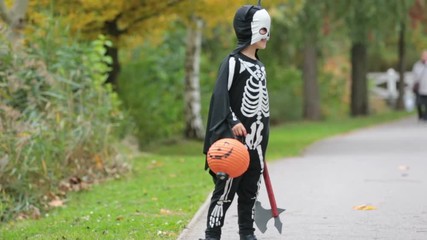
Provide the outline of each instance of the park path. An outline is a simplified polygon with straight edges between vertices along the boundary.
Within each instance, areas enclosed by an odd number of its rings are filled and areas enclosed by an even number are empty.
[[[367,128],[327,139],[314,144],[306,150],[302,156],[276,161],[268,165],[278,207],[287,209],[280,216],[283,226],[283,231],[280,235],[274,226],[274,220],[269,221],[267,231],[263,234],[257,230],[256,235],[261,240],[407,240],[427,240],[427,123],[419,122],[413,117],[394,122]],[[178,240],[196,240],[204,237],[206,206],[205,202]],[[234,202],[228,211],[226,223],[223,229],[222,240],[238,240],[236,206]],[[268,198],[263,184],[259,199],[265,207],[269,207]],[[355,210],[354,208],[363,205],[373,206],[375,210]]]

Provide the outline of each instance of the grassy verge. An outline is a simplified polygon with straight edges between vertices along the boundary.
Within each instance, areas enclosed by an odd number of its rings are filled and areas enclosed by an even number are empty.
[[[133,172],[125,178],[109,182],[93,187],[90,191],[70,194],[68,204],[49,213],[49,215],[39,220],[28,220],[8,223],[0,228],[0,239],[151,239],[176,239],[181,231],[190,220],[204,200],[212,187],[210,178],[207,173],[203,171],[204,159],[200,153],[202,144],[198,142],[176,141],[177,142],[164,144],[160,147],[150,147],[150,153],[139,154],[133,161]],[[367,118],[334,120],[317,123],[307,122],[286,124],[272,129],[268,155],[269,159],[278,159],[285,156],[294,156],[299,154],[305,147],[318,140],[323,138],[355,129],[392,120],[409,115],[406,113],[390,113]]]

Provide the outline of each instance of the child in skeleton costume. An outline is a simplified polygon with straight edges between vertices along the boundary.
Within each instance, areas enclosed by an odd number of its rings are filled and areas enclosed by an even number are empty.
[[[221,64],[210,104],[206,136],[204,147],[204,153],[206,154],[210,146],[219,139],[228,137],[241,139],[249,150],[250,162],[248,170],[240,177],[223,180],[217,179],[213,172],[209,171],[213,177],[215,185],[207,217],[206,239],[214,240],[221,238],[221,228],[224,223],[225,214],[237,192],[238,197],[238,219],[240,239],[249,240],[256,240],[254,233],[254,206],[257,197],[264,165],[264,159],[269,137],[269,102],[266,83],[266,74],[264,65],[260,62],[257,53],[258,49],[264,49],[270,34],[270,17],[267,11],[261,7],[247,5],[238,9],[235,15],[233,24],[238,41],[238,46],[232,53],[225,58]]]

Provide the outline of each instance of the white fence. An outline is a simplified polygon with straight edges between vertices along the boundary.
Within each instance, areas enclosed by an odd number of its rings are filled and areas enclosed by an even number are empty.
[[[390,68],[385,72],[373,72],[367,74],[368,80],[371,84],[372,88],[370,88],[371,92],[378,97],[384,99],[391,104],[395,103],[399,95],[397,84],[400,80],[399,77],[399,73],[394,70],[395,69]],[[404,90],[404,101],[405,109],[409,111],[413,110],[415,105],[415,96],[413,92],[412,93],[412,88],[414,81],[412,72],[405,72],[404,77],[404,83],[405,81]]]

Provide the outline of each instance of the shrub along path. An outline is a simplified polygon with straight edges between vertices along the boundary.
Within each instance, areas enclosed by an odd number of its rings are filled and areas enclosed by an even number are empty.
[[[154,145],[134,157],[132,173],[124,178],[107,182],[94,187],[89,191],[70,194],[65,205],[50,212],[40,220],[27,220],[3,224],[0,228],[0,239],[142,239],[177,239],[182,231],[205,200],[212,187],[212,182],[207,173],[203,171],[204,161],[201,152],[202,146],[200,142],[192,142],[178,141],[159,145]],[[303,149],[317,140],[340,133],[406,116],[406,113],[392,113],[367,118],[345,119],[315,123],[302,122],[283,125],[272,129],[271,140],[268,155],[268,159],[276,159],[286,156],[298,156]],[[290,204],[286,203],[286,207],[290,208]],[[287,196],[286,199],[296,199]]]

